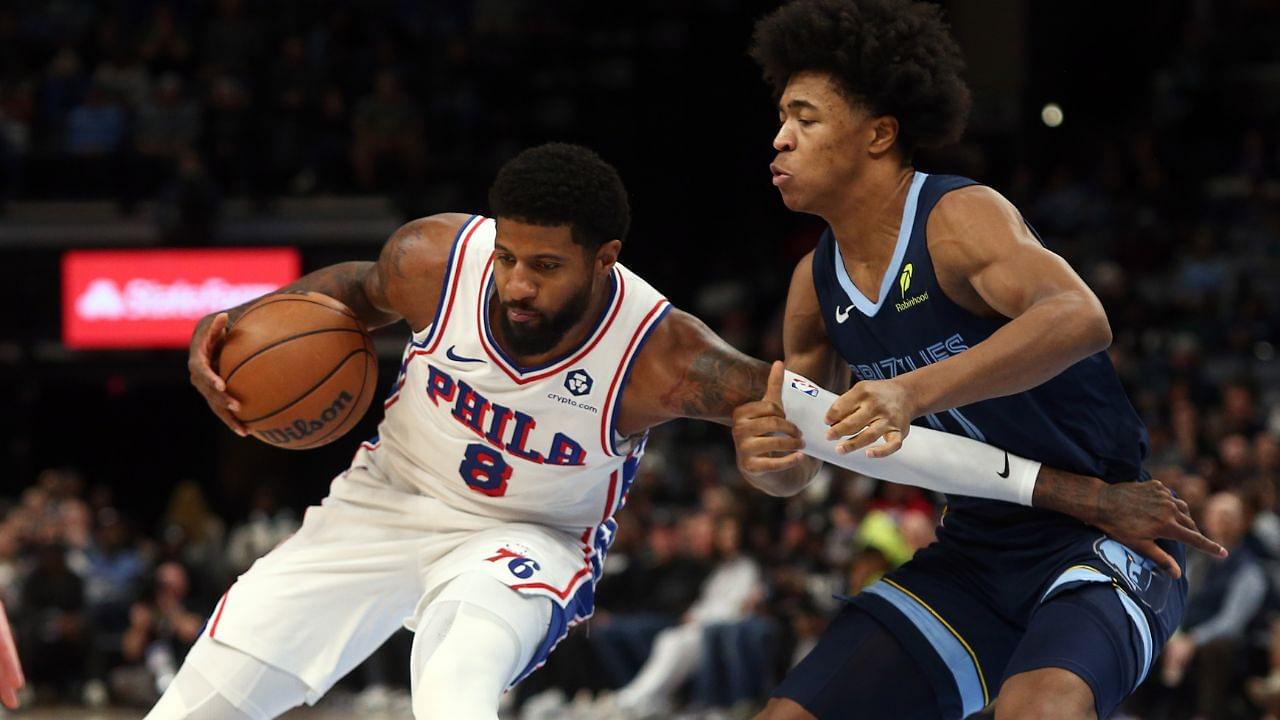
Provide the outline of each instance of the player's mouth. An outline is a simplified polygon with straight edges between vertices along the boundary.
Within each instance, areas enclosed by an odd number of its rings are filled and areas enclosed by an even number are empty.
[[[791,179],[792,175],[779,167],[775,164],[771,164],[770,168],[772,175],[772,181],[775,186],[780,186]]]
[[[537,311],[520,309],[508,307],[506,310],[509,321],[516,323],[526,323],[537,319],[541,316]]]

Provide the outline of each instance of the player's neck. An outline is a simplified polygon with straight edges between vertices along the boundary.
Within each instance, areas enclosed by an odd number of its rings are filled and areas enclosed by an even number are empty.
[[[490,327],[493,331],[495,340],[509,358],[519,366],[525,368],[538,366],[557,360],[583,343],[595,327],[601,315],[605,312],[610,296],[610,282],[596,283],[586,310],[578,321],[567,330],[562,338],[548,351],[535,355],[521,355],[512,350],[502,330],[502,324],[494,321],[492,314],[501,311],[501,303],[491,303]]]
[[[844,258],[870,262],[892,255],[901,223],[902,210],[914,176],[914,170],[911,166],[889,165],[881,166],[877,163],[868,168],[841,196],[836,204],[821,216],[829,224]]]

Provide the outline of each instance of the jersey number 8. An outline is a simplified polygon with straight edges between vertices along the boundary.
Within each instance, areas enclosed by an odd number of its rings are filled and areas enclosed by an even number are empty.
[[[467,446],[465,455],[459,467],[459,471],[464,481],[470,489],[492,497],[499,497],[505,494],[512,469],[500,452],[482,444],[474,443]]]

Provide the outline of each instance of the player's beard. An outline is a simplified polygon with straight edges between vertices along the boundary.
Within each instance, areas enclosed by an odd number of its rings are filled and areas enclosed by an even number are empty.
[[[549,316],[528,304],[521,302],[502,302],[503,311],[498,316],[503,329],[503,334],[509,345],[508,349],[518,356],[536,356],[548,352],[562,339],[567,331],[582,318],[590,301],[592,286],[590,282],[577,293],[556,313]],[[508,308],[517,310],[538,312],[539,320],[523,323],[513,323],[505,311]]]

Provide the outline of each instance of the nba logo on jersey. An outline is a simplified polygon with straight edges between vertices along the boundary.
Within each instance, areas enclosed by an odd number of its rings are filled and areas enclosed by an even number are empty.
[[[589,374],[583,369],[576,369],[568,373],[564,383],[564,387],[575,396],[581,397],[591,392],[593,381]]]
[[[813,397],[818,397],[819,391],[817,387],[806,381],[798,378],[796,378],[791,380],[791,387],[808,396]]]

